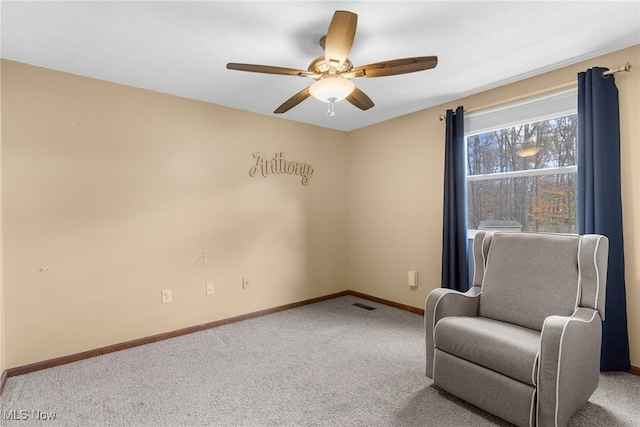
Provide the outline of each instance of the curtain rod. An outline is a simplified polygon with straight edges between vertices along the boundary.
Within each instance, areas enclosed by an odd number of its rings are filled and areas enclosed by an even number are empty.
[[[628,62],[625,65],[603,72],[603,77],[607,77],[616,73],[621,72],[623,71],[628,72],[630,71],[633,65]]]
[[[577,81],[572,81],[553,86],[551,87],[535,91],[524,94],[477,107],[464,110],[464,113],[471,113],[491,108],[529,98],[535,96],[541,95],[577,85]],[[629,72],[632,66],[628,61],[625,65],[603,72],[603,77],[605,77],[623,71]],[[439,116],[440,121],[444,121],[447,115],[441,114]]]

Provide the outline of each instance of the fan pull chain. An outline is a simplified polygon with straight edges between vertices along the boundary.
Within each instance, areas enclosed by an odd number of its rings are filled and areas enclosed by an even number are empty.
[[[328,99],[328,108],[327,115],[331,117],[334,117],[335,115],[334,106],[334,102],[338,100],[336,99],[338,98],[332,97]]]

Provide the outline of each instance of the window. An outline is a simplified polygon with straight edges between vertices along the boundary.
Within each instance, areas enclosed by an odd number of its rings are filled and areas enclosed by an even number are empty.
[[[522,226],[522,231],[576,233],[576,220],[577,136],[576,91],[572,90],[520,104],[472,115],[465,119],[467,151],[467,201],[468,229],[474,229],[482,221],[515,221]]]

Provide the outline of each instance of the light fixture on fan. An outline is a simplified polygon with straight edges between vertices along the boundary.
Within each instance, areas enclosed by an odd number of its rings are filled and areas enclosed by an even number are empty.
[[[351,80],[335,75],[329,74],[312,84],[309,88],[309,94],[318,100],[329,103],[327,115],[334,116],[335,114],[333,107],[334,103],[344,99],[354,91],[355,85]]]
[[[524,143],[518,144],[519,148],[516,152],[516,155],[523,158],[532,156],[538,153],[540,149],[534,141],[529,140]]]

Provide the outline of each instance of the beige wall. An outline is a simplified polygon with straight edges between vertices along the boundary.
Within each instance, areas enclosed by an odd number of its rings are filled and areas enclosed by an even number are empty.
[[[13,367],[346,290],[346,133],[338,132],[12,62],[2,62],[2,177],[4,212],[5,283],[5,367]],[[306,187],[296,175],[248,176],[258,151],[270,157],[282,151],[286,159],[311,164],[315,171]],[[161,289],[172,288],[173,303],[161,304]],[[206,282],[215,282],[215,295],[205,296]],[[250,289],[242,289],[242,276],[250,277]]]
[[[445,127],[438,117],[448,109],[462,105],[466,108],[472,108],[576,80],[576,73],[595,66],[616,67],[629,61],[636,66],[630,73],[620,73],[615,76],[620,96],[623,197],[628,318],[632,365],[640,367],[640,224],[640,169],[637,164],[640,154],[640,45],[475,95],[443,105],[349,133],[348,217],[349,247],[348,277],[350,289],[416,307],[422,307],[429,291],[440,286],[442,222],[443,152]],[[420,286],[414,290],[407,286],[407,270],[419,270]]]
[[[8,368],[349,289],[420,308],[430,290],[440,286],[444,124],[437,118],[448,108],[478,106],[574,80],[577,72],[593,66],[617,66],[629,61],[640,66],[640,45],[615,53],[346,134],[7,61],[1,62],[2,112],[1,129],[4,267],[0,289],[0,332],[0,368]],[[632,365],[640,366],[640,222],[640,171],[634,163],[640,156],[640,73],[638,69],[615,76],[620,93],[625,241],[629,322]],[[260,151],[270,156],[282,150],[286,158],[311,164],[315,171],[307,188],[294,176],[249,177],[253,153]],[[417,290],[407,286],[407,270],[419,270],[420,276]],[[160,291],[172,287],[174,303],[160,304]],[[212,281],[216,287],[214,296],[205,297],[205,283]],[[251,289],[241,289],[242,276],[251,278]]]
[[[415,307],[422,307],[429,291],[438,286],[441,268],[442,182],[444,155],[442,124],[437,120],[425,120],[424,111],[349,133],[348,216],[349,247],[348,254],[349,285],[352,290]],[[406,275],[411,270],[419,271],[418,288],[409,288]]]

